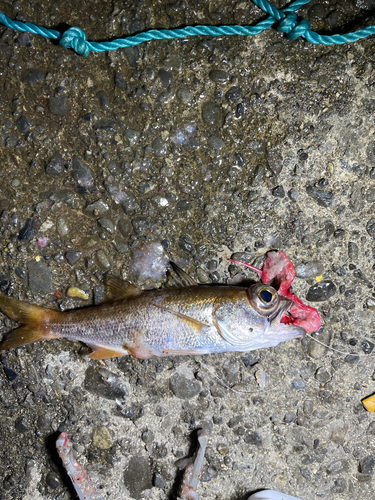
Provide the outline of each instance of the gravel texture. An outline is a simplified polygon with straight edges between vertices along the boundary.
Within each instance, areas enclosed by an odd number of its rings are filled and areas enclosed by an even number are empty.
[[[198,493],[207,500],[245,500],[253,491],[267,487],[307,500],[373,498],[375,470],[375,418],[362,407],[361,400],[375,392],[374,359],[375,163],[374,38],[340,46],[312,46],[301,40],[291,42],[273,29],[254,38],[224,37],[152,42],[135,47],[82,58],[46,39],[0,27],[0,291],[25,301],[63,311],[104,300],[104,275],[111,272],[147,289],[162,286],[169,257],[202,283],[249,283],[256,275],[227,261],[231,257],[259,266],[267,249],[280,247],[298,268],[293,290],[305,301],[318,308],[324,324],[316,338],[347,354],[340,354],[308,338],[249,353],[143,360],[126,357],[99,362],[86,359],[88,349],[79,343],[56,339],[0,354],[0,500],[70,500],[75,496],[53,448],[57,435],[64,430],[73,441],[77,456],[105,498],[165,500],[176,492],[177,460],[190,454],[196,428],[209,430],[209,442]],[[90,39],[101,41],[149,29],[199,24],[251,24],[265,17],[252,3],[214,2],[96,2],[92,0],[41,3],[4,0],[0,9],[9,17],[49,27],[80,26]],[[342,32],[375,23],[372,1],[312,3],[299,11],[320,33]],[[0,314],[0,336],[17,325]],[[70,288],[80,289],[81,295],[67,295]]]

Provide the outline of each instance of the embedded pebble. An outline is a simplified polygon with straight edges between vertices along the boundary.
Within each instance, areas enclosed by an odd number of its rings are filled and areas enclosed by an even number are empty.
[[[222,70],[211,70],[209,74],[209,78],[212,82],[217,83],[224,83],[228,81],[229,80],[229,76],[228,73]]]
[[[327,208],[332,205],[333,200],[334,196],[332,192],[328,191],[325,191],[315,187],[316,186],[310,186],[306,188],[306,190],[307,194],[313,199],[317,202],[317,204],[323,207]]]
[[[257,446],[261,446],[262,444],[262,439],[260,435],[255,431],[249,431],[251,432],[247,432],[244,436],[243,439],[245,443]]]
[[[47,293],[51,291],[52,287],[52,276],[50,271],[45,265],[40,262],[34,261],[30,261],[27,263],[28,273],[28,281],[31,292],[35,295],[39,293]]]
[[[93,203],[86,206],[85,211],[91,213],[96,216],[102,216],[106,214],[109,210],[109,204],[105,203],[101,198],[99,199]]]
[[[224,148],[225,144],[224,141],[219,138],[215,136],[210,136],[212,137],[209,137],[207,142],[209,146],[213,149],[217,151],[219,151]]]
[[[47,485],[54,489],[58,488],[61,486],[61,482],[58,476],[54,473],[48,473],[46,477],[46,481]]]
[[[97,263],[101,268],[105,270],[109,270],[111,267],[111,263],[110,259],[108,255],[104,250],[100,249],[95,254],[95,259]]]
[[[191,94],[188,90],[184,89],[178,89],[177,94],[177,98],[181,103],[186,104],[191,100]]]
[[[129,458],[129,461],[123,475],[124,480],[124,484],[130,494],[131,498],[139,500],[143,497],[142,492],[152,488],[152,475],[148,458],[140,456],[134,456]]]
[[[272,195],[279,198],[284,198],[285,196],[285,192],[283,186],[280,185],[280,186],[275,187],[272,191]]]
[[[371,237],[375,238],[375,218],[372,218],[367,222],[366,229],[368,233]]]
[[[217,105],[212,102],[207,102],[202,105],[202,118],[205,123],[212,126],[217,127],[221,126],[223,123],[223,112],[221,107]]]
[[[126,218],[122,217],[124,218],[119,219],[118,224],[118,228],[123,237],[127,239],[133,232],[133,227],[131,222],[130,219]]]
[[[357,244],[353,242],[349,242],[348,245],[348,255],[351,260],[358,260],[359,254],[359,249]]]
[[[84,187],[89,187],[93,185],[93,174],[90,168],[83,164],[77,156],[73,156],[73,164],[72,175],[74,179],[78,182],[78,184]]]
[[[319,367],[315,374],[315,377],[319,382],[324,383],[328,382],[331,378],[331,375],[326,371],[324,367]]]
[[[105,450],[111,448],[113,445],[113,439],[111,431],[106,427],[104,426],[98,426],[94,428],[92,440],[94,446],[97,448]]]
[[[195,379],[189,378],[180,373],[176,373],[170,378],[169,383],[170,388],[173,393],[177,398],[186,400],[191,399],[197,395],[198,395],[201,390],[201,383]]]
[[[328,347],[325,346],[309,338],[308,349],[308,353],[312,359],[317,359],[322,358],[328,351]],[[313,334],[313,337],[315,337],[321,342],[329,346],[331,339],[332,335],[330,329],[325,328],[318,333],[320,334]]]
[[[332,281],[326,280],[328,281],[322,281],[310,287],[306,296],[306,300],[313,302],[321,302],[325,301],[329,299],[335,295],[337,290],[335,285]]]
[[[324,266],[322,262],[320,261],[309,261],[311,262],[297,264],[295,267],[296,276],[300,278],[308,278],[320,276],[324,273]]]
[[[31,126],[26,116],[25,115],[21,115],[16,121],[16,126],[21,133],[25,133],[30,127]]]
[[[59,95],[61,96],[54,97],[50,97],[49,100],[49,108],[51,113],[57,115],[61,116],[65,116],[70,110],[71,109],[68,96],[64,95]]]
[[[21,242],[25,242],[33,238],[35,235],[37,231],[37,227],[35,222],[33,219],[27,218],[25,224],[20,231],[18,236],[18,240]]]
[[[374,455],[370,455],[361,459],[359,463],[359,471],[363,474],[374,474],[375,464],[375,457]]]
[[[38,417],[37,422],[37,426],[42,432],[46,432],[50,430],[51,426],[51,416],[47,413]]]
[[[64,162],[63,158],[60,153],[56,151],[49,162],[46,167],[46,173],[52,175],[59,175],[63,172]]]
[[[89,366],[86,371],[85,376],[84,385],[85,389],[94,394],[109,400],[125,400],[125,398],[128,394],[126,387],[120,377],[103,367],[99,368],[95,368],[94,366]]]
[[[167,151],[167,146],[160,138],[156,138],[153,142],[152,144],[152,148],[155,155],[156,156],[161,157],[165,155]]]
[[[65,255],[65,257],[69,263],[69,264],[73,265],[74,264],[79,260],[81,256],[81,252],[71,251],[67,251]]]
[[[99,223],[101,227],[111,234],[114,234],[115,230],[115,226],[112,220],[110,219],[105,218],[102,218],[98,219],[98,223]]]

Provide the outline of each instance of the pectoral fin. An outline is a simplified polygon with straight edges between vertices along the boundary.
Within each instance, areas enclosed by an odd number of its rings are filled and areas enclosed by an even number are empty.
[[[132,297],[139,296],[142,292],[139,288],[132,284],[116,276],[111,275],[107,275],[106,280],[107,289],[106,292],[108,300],[117,300]]]
[[[190,327],[197,331],[198,333],[203,335],[207,330],[209,327],[209,325],[203,323],[198,320],[195,319],[181,313],[165,307],[159,305],[153,304],[152,303],[153,306],[163,310],[179,318],[181,321],[185,323]]]

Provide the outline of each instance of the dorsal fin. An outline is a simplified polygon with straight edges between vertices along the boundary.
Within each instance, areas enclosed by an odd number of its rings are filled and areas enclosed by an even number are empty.
[[[129,282],[122,279],[116,276],[111,275],[107,275],[106,280],[106,284],[107,288],[106,293],[108,300],[117,300],[130,297],[134,297],[139,295],[143,292],[139,288]]]
[[[167,282],[169,286],[174,287],[184,287],[193,286],[197,285],[197,282],[177,265],[171,261],[169,263],[171,269],[169,269],[167,275],[168,279]]]

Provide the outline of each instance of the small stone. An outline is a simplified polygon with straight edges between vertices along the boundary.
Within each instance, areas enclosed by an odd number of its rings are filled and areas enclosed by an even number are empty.
[[[336,474],[343,471],[344,470],[346,470],[348,466],[348,462],[345,460],[340,459],[334,461],[330,464],[328,466],[326,470],[327,474]]]
[[[128,244],[126,243],[124,239],[117,235],[114,240],[113,242],[116,250],[118,253],[123,254],[128,252],[129,248]]]
[[[295,267],[296,276],[300,278],[308,278],[321,276],[324,272],[324,266],[322,262],[318,261],[310,261],[310,262],[298,264]]]
[[[141,438],[144,443],[149,444],[153,442],[154,440],[154,435],[152,431],[151,430],[147,430],[142,433]]]
[[[219,453],[223,456],[226,456],[229,452],[229,447],[225,444],[221,443],[219,444],[218,444],[216,448]]]
[[[77,156],[73,156],[73,162],[72,177],[76,180],[78,184],[84,187],[91,187],[93,184],[93,175],[91,169],[83,164]]]
[[[19,433],[23,433],[28,431],[29,429],[25,422],[24,423],[24,418],[21,416],[17,418],[15,422],[15,428]]]
[[[67,296],[72,297],[76,297],[85,300],[89,300],[90,297],[89,296],[86,292],[81,289],[77,287],[69,287],[67,290]]]
[[[293,379],[291,384],[293,389],[298,390],[302,390],[304,389],[306,384],[305,383],[302,379]]]
[[[368,233],[371,237],[375,238],[375,218],[372,218],[367,222],[366,229]]]
[[[134,231],[136,235],[140,235],[144,234],[144,232],[150,228],[151,224],[151,220],[147,217],[144,217],[140,216],[142,217],[136,217],[132,220],[132,224]]]
[[[7,294],[8,293],[10,289],[12,284],[12,280],[8,277],[2,273],[0,273],[0,292]],[[25,277],[25,274],[23,270],[21,270],[23,274],[23,277]],[[16,270],[16,274],[19,275],[19,272],[18,274]]]
[[[327,280],[328,281],[322,281],[310,287],[306,296],[306,299],[311,302],[322,302],[328,300],[336,294],[336,288],[335,284],[331,281]]]
[[[191,202],[188,200],[180,200],[176,205],[176,210],[183,212],[191,209]]]
[[[63,158],[60,153],[56,151],[48,164],[47,163],[46,169],[46,173],[48,174],[55,175],[59,175],[63,172],[64,162]]]
[[[51,416],[47,413],[38,417],[37,422],[37,427],[38,427],[40,431],[45,432],[49,431],[51,427]]]
[[[124,132],[124,136],[128,141],[130,146],[134,146],[137,143],[141,133],[135,130],[128,129]]]
[[[371,342],[367,340],[363,340],[361,343],[361,348],[365,354],[369,354],[372,352],[374,348],[374,344]]]
[[[272,191],[272,195],[279,198],[284,198],[285,196],[285,192],[283,186],[280,185],[280,186],[275,187]]]
[[[115,226],[112,220],[110,219],[105,218],[102,218],[98,219],[98,223],[99,223],[101,227],[111,234],[114,234],[115,230]]]
[[[351,260],[358,260],[359,254],[359,249],[357,244],[353,242],[349,242],[348,245],[348,255]]]
[[[34,237],[37,231],[37,227],[35,221],[29,218],[27,218],[25,224],[20,231],[18,237],[19,242],[24,242],[28,241]]]
[[[162,489],[165,487],[165,484],[163,479],[161,475],[156,473],[155,472],[153,479],[153,486],[157,488]]]
[[[211,281],[208,275],[202,268],[198,267],[197,266],[196,271],[197,277],[199,282],[202,284],[206,284],[211,283]]]
[[[331,376],[323,367],[319,367],[315,374],[315,377],[319,382],[324,383],[328,382],[331,378]]]
[[[207,142],[210,147],[216,151],[219,151],[224,148],[225,144],[224,141],[219,138],[215,136],[212,136],[211,138],[210,136]]]
[[[222,70],[211,70],[209,74],[209,78],[212,82],[217,83],[224,83],[228,81],[229,80],[229,76],[228,73]]]
[[[65,95],[59,95],[61,96],[54,97],[50,97],[49,100],[49,108],[51,113],[54,114],[61,116],[65,116],[70,110],[71,108],[69,104],[69,98]]]
[[[98,426],[94,428],[92,442],[93,440],[93,446],[97,448],[105,450],[111,448],[113,445],[113,439],[112,434],[108,428],[104,426]]]
[[[101,198],[99,199],[93,203],[86,206],[85,211],[91,213],[96,216],[100,217],[106,214],[109,210],[109,204],[105,203]]]
[[[19,375],[18,373],[7,367],[3,367],[4,372],[10,382],[11,382],[17,379]]]
[[[174,395],[180,399],[184,399],[186,400],[191,399],[197,395],[198,395],[201,390],[201,383],[194,379],[188,378],[182,374],[177,373],[171,377],[169,383],[170,388]]]
[[[181,103],[186,104],[191,100],[191,92],[185,89],[178,89],[177,94],[177,98]]]
[[[40,82],[44,80],[45,76],[44,72],[34,69],[29,68],[23,71],[21,75],[21,81],[25,83],[33,83]]]
[[[221,126],[223,123],[223,112],[221,107],[217,105],[212,102],[207,102],[202,105],[202,118],[205,123],[212,126],[217,127]]]
[[[170,85],[172,83],[173,79],[173,77],[171,73],[163,69],[160,69],[158,72],[158,77],[159,77],[162,84],[166,86]]]
[[[245,434],[243,438],[243,439],[245,443],[257,446],[261,446],[262,445],[262,441],[261,437],[258,433],[254,431],[251,431],[246,433]]]
[[[303,405],[303,409],[304,413],[308,416],[312,414],[314,409],[314,406],[312,401],[310,400],[305,400]]]
[[[52,287],[52,276],[50,271],[45,265],[40,262],[33,261],[29,261],[27,265],[28,271],[28,281],[31,292],[35,295],[39,293],[47,293],[51,291]]]
[[[264,165],[256,165],[251,172],[249,176],[249,183],[252,187],[256,187],[263,183],[265,179],[266,175],[266,169]],[[251,190],[248,196],[249,198],[254,197],[254,192],[252,191]],[[260,196],[258,196],[255,192],[255,199]]]
[[[122,74],[118,72],[115,72],[115,86],[122,89],[126,87],[126,83]]]
[[[56,474],[49,472],[46,477],[46,481],[47,485],[54,489],[55,489],[61,486],[61,484],[60,480]]]
[[[67,251],[65,255],[65,257],[69,263],[70,265],[74,265],[80,258],[81,256],[81,252],[69,251]]]
[[[157,138],[153,141],[152,146],[153,152],[157,157],[161,157],[165,155],[167,151],[167,145],[159,138]]]
[[[95,124],[93,128],[95,129],[93,130],[106,130],[104,131],[111,130],[116,130],[117,126],[116,122],[109,118],[103,118],[98,121]]]
[[[345,441],[345,437],[348,430],[348,425],[346,424],[336,424],[333,428],[331,434],[331,440],[336,443],[343,445]]]
[[[207,469],[202,472],[201,479],[202,482],[208,482],[210,481],[217,476],[217,471],[215,467],[211,466],[210,465]]]
[[[111,262],[108,255],[107,254],[104,250],[101,249],[97,251],[95,255],[95,259],[98,265],[104,270],[109,270],[111,267]]]
[[[101,91],[97,92],[96,96],[99,102],[101,109],[106,110],[110,109],[110,107],[106,93],[104,91]]]
[[[234,101],[240,99],[242,96],[242,89],[238,86],[233,86],[226,92],[225,97],[228,101]]]
[[[306,468],[301,468],[300,470],[301,474],[306,480],[310,481],[311,479],[311,475],[310,471]]]
[[[131,222],[128,218],[122,217],[118,222],[118,228],[120,232],[125,239],[127,239],[132,235],[133,231],[133,227]]]
[[[267,150],[267,163],[269,168],[274,175],[277,176],[281,173],[283,166],[283,159],[280,150],[280,146],[275,146],[274,148],[268,149]],[[260,148],[257,143],[256,145],[256,149],[260,151],[263,147],[261,144]]]
[[[124,483],[130,494],[130,496],[136,500],[141,500],[143,491],[147,490],[152,488],[152,475],[147,457],[135,456],[131,457],[126,468],[124,472]]]
[[[318,343],[311,339],[310,338],[308,346],[308,352],[310,356],[314,359],[322,358],[328,351],[328,347]],[[321,342],[329,346],[330,344],[332,333],[326,328],[325,328],[317,334],[313,335]]]
[[[289,198],[294,202],[297,202],[299,197],[299,193],[297,189],[293,188],[289,190],[288,193]]]
[[[334,196],[332,192],[326,191],[319,189],[314,186],[308,186],[306,189],[307,194],[315,201],[321,206],[327,208],[332,205],[333,200]]]
[[[30,127],[31,126],[26,116],[25,115],[21,115],[16,121],[16,126],[20,133],[25,133]]]
[[[345,362],[351,366],[355,365],[359,360],[359,356],[357,355],[349,355],[345,357]]]
[[[56,225],[56,229],[59,236],[63,237],[67,235],[69,231],[69,228],[64,218],[63,217],[59,217],[57,220]]]

